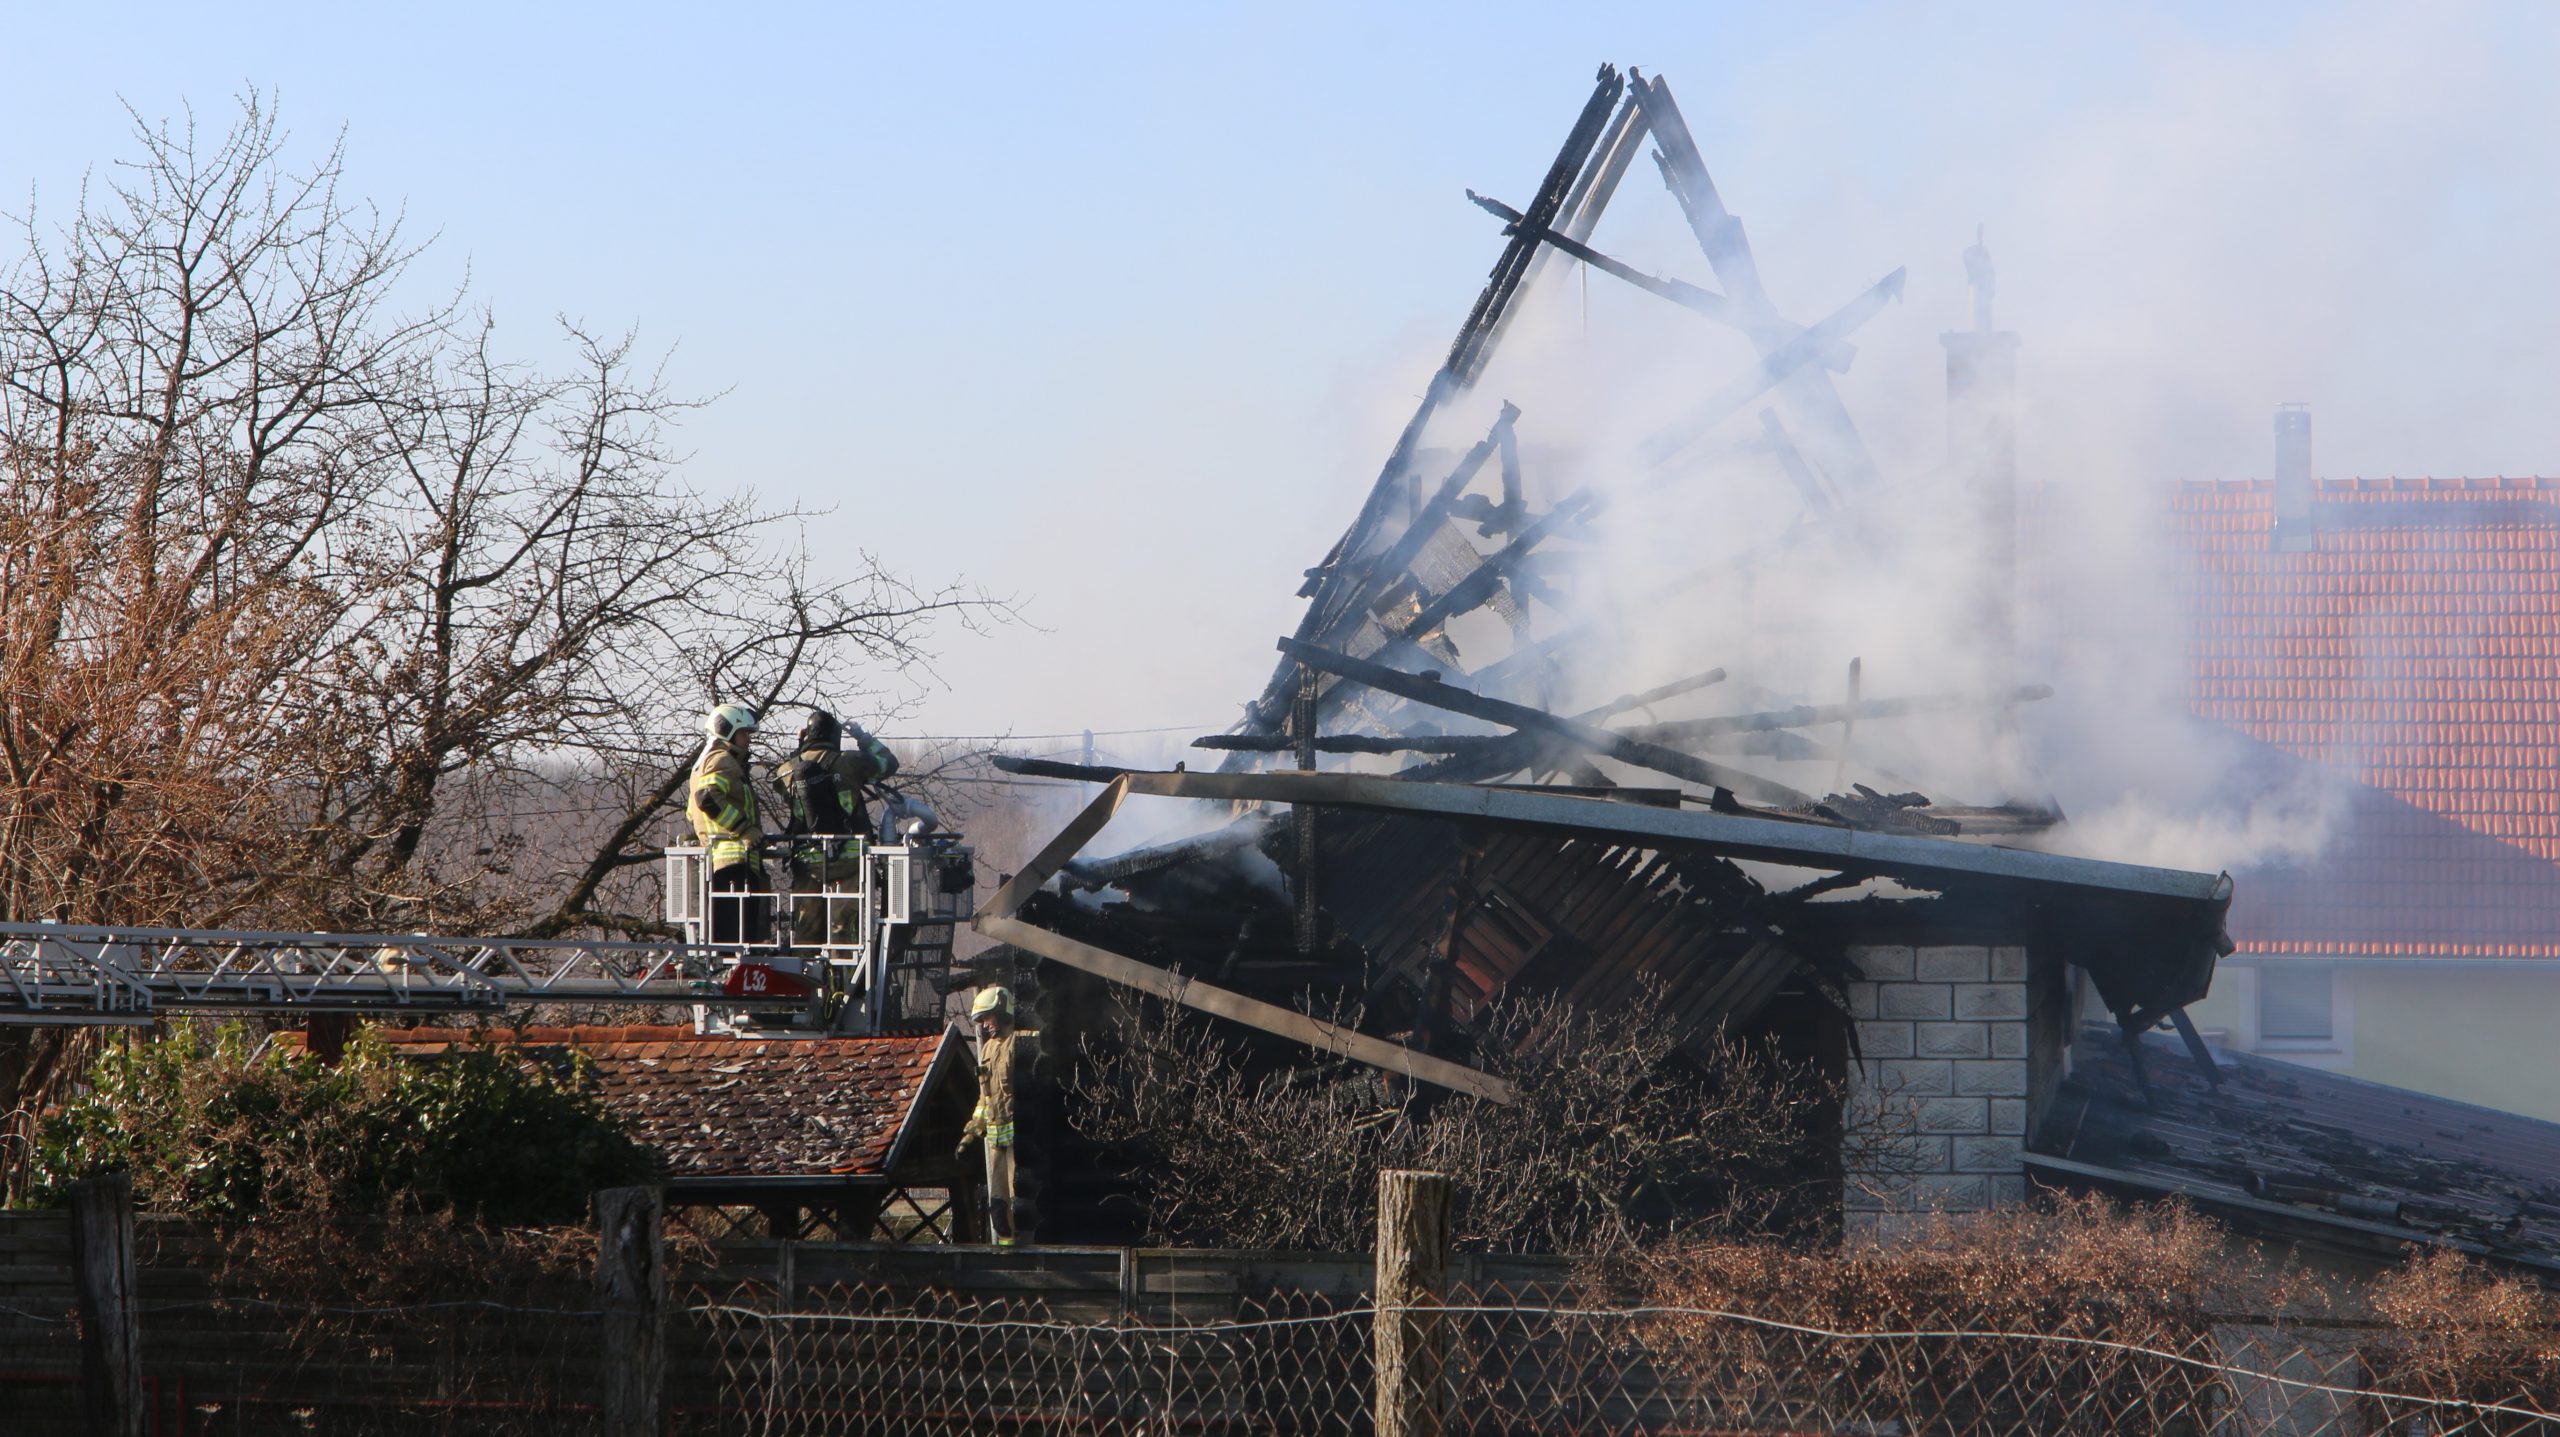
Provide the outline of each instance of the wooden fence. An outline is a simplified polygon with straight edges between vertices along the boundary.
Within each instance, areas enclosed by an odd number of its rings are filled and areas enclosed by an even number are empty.
[[[535,1432],[743,1430],[721,1414],[738,1403],[737,1334],[707,1309],[762,1313],[868,1305],[880,1310],[1004,1315],[1091,1326],[1220,1323],[1287,1311],[1349,1311],[1367,1302],[1377,1271],[1371,1255],[1130,1248],[933,1246],[736,1240],[680,1251],[658,1278],[638,1277],[657,1308],[633,1312],[631,1291],[593,1280],[514,1281],[493,1272],[468,1300],[377,1307],[322,1298],[273,1299],[279,1285],[223,1277],[213,1232],[195,1220],[145,1215],[133,1221],[130,1305],[139,1335],[130,1361],[100,1350],[101,1304],[119,1300],[112,1292],[83,1291],[70,1212],[0,1212],[0,1433],[113,1433],[117,1437],[230,1437],[235,1434]],[[1523,1292],[1560,1291],[1569,1273],[1561,1259],[1451,1256],[1452,1284]],[[631,1390],[634,1322],[666,1334],[655,1413],[617,1410],[653,1394]],[[96,1386],[102,1357],[136,1396],[128,1412]]]

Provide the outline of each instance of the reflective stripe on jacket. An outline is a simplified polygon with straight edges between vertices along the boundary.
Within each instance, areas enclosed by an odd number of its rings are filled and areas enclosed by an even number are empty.
[[[697,840],[706,848],[708,865],[713,871],[751,860],[761,830],[755,794],[742,758],[724,744],[708,744],[693,770],[687,811]]]

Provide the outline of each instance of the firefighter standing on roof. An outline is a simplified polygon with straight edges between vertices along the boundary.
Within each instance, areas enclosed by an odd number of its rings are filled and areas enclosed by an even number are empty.
[[[845,725],[825,710],[814,710],[801,731],[797,754],[776,771],[788,804],[794,903],[794,938],[846,944],[859,942],[859,892],[842,886],[861,876],[860,840],[870,839],[873,831],[864,799],[864,788],[897,773],[898,758],[858,725]],[[841,893],[836,899],[797,896],[823,890]],[[845,728],[850,728],[851,746],[844,744]]]
[[[704,847],[710,876],[711,936],[713,943],[764,942],[768,937],[769,915],[754,895],[768,892],[762,856],[763,833],[747,763],[750,743],[757,727],[757,714],[741,704],[719,703],[704,714],[705,745],[693,768],[686,809],[696,840]]]
[[[1016,1236],[1016,1214],[1014,1201],[1015,1133],[1014,1087],[1018,1039],[1026,1035],[1016,1029],[1012,995],[1000,985],[980,989],[970,1009],[979,1033],[978,1052],[979,1099],[965,1129],[959,1152],[965,1156],[969,1142],[984,1138],[990,1235],[997,1245],[1012,1245]]]

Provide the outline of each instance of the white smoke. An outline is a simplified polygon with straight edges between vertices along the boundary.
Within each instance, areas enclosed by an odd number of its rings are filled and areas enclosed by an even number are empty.
[[[1910,166],[1884,180],[1807,147],[1805,132],[1849,148],[1861,140],[1810,120],[1783,80],[1741,102],[1671,75],[1728,205],[1742,218],[1778,304],[1799,324],[1819,318],[1896,266],[1910,266],[1907,296],[1860,331],[1855,366],[1834,380],[1889,484],[1864,502],[1863,544],[1794,536],[1803,508],[1759,439],[1754,403],[1717,431],[1668,484],[1636,443],[1753,360],[1745,338],[1597,274],[1555,264],[1470,399],[1433,424],[1430,443],[1452,453],[1474,440],[1500,400],[1519,404],[1532,498],[1547,503],[1586,483],[1610,495],[1599,556],[1573,577],[1583,599],[1623,617],[1578,654],[1585,702],[1720,664],[1735,677],[1683,705],[1689,713],[1841,699],[1853,657],[1868,698],[1970,688],[1995,672],[1968,597],[1976,570],[1973,518],[1947,472],[1943,332],[1967,324],[1960,252],[1982,223],[2000,274],[1997,323],[2020,334],[2021,680],[2058,689],[2003,730],[1955,719],[1862,725],[1845,776],[1963,801],[2056,798],[2075,821],[2056,841],[2103,856],[2208,869],[2315,857],[2342,811],[2336,785],[2308,770],[2269,784],[2257,749],[2192,721],[2178,550],[2163,533],[2168,487],[2180,479],[2265,476],[2277,402],[2314,403],[2317,473],[2541,467],[2528,397],[2551,379],[2535,338],[2553,283],[2528,253],[2560,237],[2551,206],[2512,204],[2547,187],[2555,125],[2526,126],[2451,96],[2496,94],[2539,113],[2554,103],[2498,34],[2511,17],[2465,11],[2413,35],[2406,11],[2366,9],[2211,45],[2165,31],[2123,93],[2073,105],[2062,124],[1996,130],[1999,106],[1957,105],[1915,122],[1947,143],[1877,137]],[[1643,269],[1712,285],[1707,265],[1647,162],[1638,161],[1593,242]],[[1738,760],[1817,793],[1840,772],[1832,764]],[[1739,110],[1750,122],[1711,131],[1701,116]],[[1801,438],[1809,418],[1781,400],[1774,406]],[[2401,661],[2368,635],[2367,667]],[[2474,233],[2491,215],[2514,232]]]

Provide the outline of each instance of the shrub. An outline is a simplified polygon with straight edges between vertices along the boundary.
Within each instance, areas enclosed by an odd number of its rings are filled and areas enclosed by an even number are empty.
[[[1464,1248],[1517,1252],[1624,1253],[1679,1230],[1762,1236],[1801,1225],[1805,1196],[1837,1189],[1822,1149],[1822,1118],[1838,1104],[1837,1084],[1757,1044],[1720,1037],[1685,1051],[1655,989],[1644,990],[1609,1014],[1589,1014],[1550,994],[1500,1004],[1484,1019],[1477,1062],[1518,1087],[1519,1102],[1504,1106],[1385,1079],[1371,1069],[1307,1058],[1258,1072],[1247,1049],[1171,1003],[1139,1008],[1082,1053],[1069,1114],[1084,1136],[1136,1159],[1149,1235],[1154,1242],[1357,1252],[1374,1241],[1378,1171],[1419,1166],[1456,1178],[1455,1240]]]
[[[2370,1305],[2389,1326],[2365,1353],[2378,1384],[2424,1396],[2455,1401],[2548,1407],[2560,1402],[2560,1298],[2530,1283],[2499,1273],[2455,1250],[2436,1249],[2416,1254],[2374,1283]]]
[[[145,1208],[200,1214],[228,1225],[286,1213],[316,1219],[431,1214],[490,1225],[581,1222],[592,1190],[646,1179],[648,1156],[603,1112],[581,1061],[549,1069],[489,1050],[456,1049],[432,1061],[403,1060],[371,1032],[360,1034],[334,1066],[259,1038],[235,1024],[210,1033],[183,1032],[108,1050],[90,1067],[82,1093],[42,1121],[32,1159],[32,1201],[41,1206],[65,1201],[69,1184],[97,1173],[126,1169]]]

